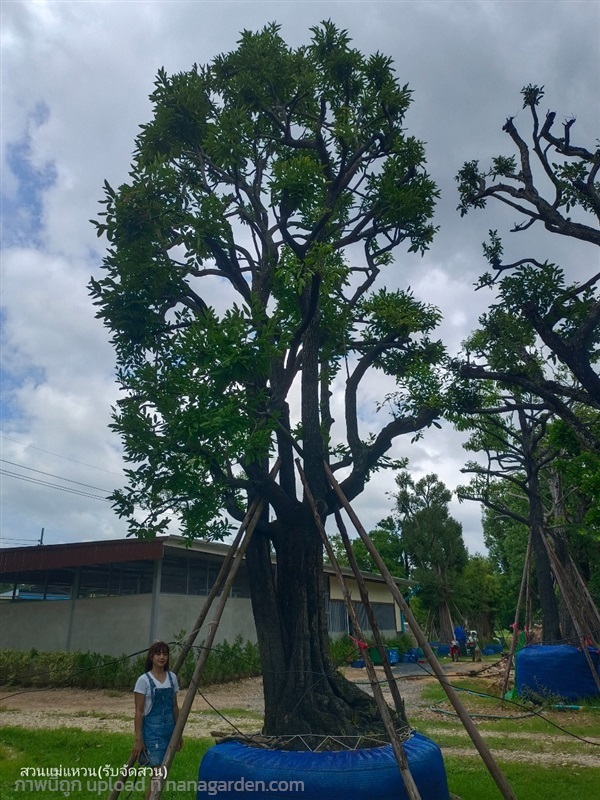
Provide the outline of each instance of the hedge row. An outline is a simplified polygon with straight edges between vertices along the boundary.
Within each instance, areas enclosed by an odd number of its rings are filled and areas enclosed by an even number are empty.
[[[0,683],[9,686],[99,689],[131,689],[139,675],[144,671],[145,653],[117,657],[88,652],[41,652],[33,649],[27,652],[6,650],[0,652]],[[260,665],[257,645],[248,641],[244,642],[240,635],[231,645],[226,641],[214,647],[209,655],[200,680],[201,685],[227,682],[260,674]],[[193,648],[179,672],[180,683],[184,687],[189,684],[200,649],[201,645]],[[180,645],[174,644],[171,653],[171,664],[176,659]]]
[[[97,689],[111,689],[128,690],[134,685],[137,678],[144,670],[145,652],[117,657],[87,652],[41,652],[33,649],[27,652],[6,650],[0,652],[0,684],[10,686]],[[209,655],[200,680],[201,685],[224,683],[261,674],[258,646],[238,636],[231,645],[226,641],[214,647]],[[356,643],[347,636],[329,642],[333,667],[340,667],[359,657]],[[182,688],[189,684],[202,644],[191,650],[179,671],[179,678]],[[400,655],[413,646],[410,637],[404,635],[393,639],[386,639],[385,646],[398,648]],[[180,644],[173,644],[171,654],[171,664],[176,660],[180,648]]]

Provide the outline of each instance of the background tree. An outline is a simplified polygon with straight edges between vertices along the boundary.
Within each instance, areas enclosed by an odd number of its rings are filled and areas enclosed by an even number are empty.
[[[476,475],[469,486],[458,489],[459,497],[479,502],[503,515],[510,516],[527,527],[531,540],[542,619],[542,637],[545,642],[557,641],[561,639],[558,603],[555,593],[550,561],[544,542],[546,520],[544,510],[542,479],[541,474],[544,468],[555,459],[557,453],[548,443],[545,437],[551,414],[529,397],[499,393],[489,398],[496,402],[458,423],[458,428],[474,430],[473,434],[464,446],[467,450],[486,453],[487,465],[470,461],[462,471]],[[521,516],[513,507],[506,505],[496,506],[497,497],[490,490],[490,484],[497,480],[506,481],[517,496],[526,500],[525,514]]]
[[[430,425],[440,413],[434,370],[444,348],[429,338],[440,315],[407,292],[375,290],[375,282],[400,244],[413,254],[425,251],[434,233],[431,217],[438,191],[426,172],[423,144],[405,133],[405,116],[412,92],[397,82],[390,59],[378,53],[367,57],[352,47],[347,34],[328,22],[313,29],[309,45],[289,49],[273,24],[257,33],[244,31],[236,49],[203,66],[170,76],[160,69],[152,97],[153,113],[138,137],[129,181],[116,190],[106,184],[106,213],[96,228],[110,241],[103,278],[90,284],[100,317],[112,332],[123,395],[113,418],[131,464],[128,489],[114,494],[117,511],[130,519],[131,532],[147,538],[165,530],[173,513],[188,538],[223,535],[228,530],[224,512],[240,520],[251,498],[259,493],[270,505],[252,540],[246,559],[264,679],[266,734],[353,734],[376,726],[373,701],[336,674],[330,662],[322,585],[322,546],[313,518],[296,480],[294,460],[300,453],[308,483],[324,520],[337,507],[322,470],[324,458],[346,473],[341,486],[350,501],[361,492],[374,471],[384,465],[394,438]],[[361,384],[377,371],[398,377],[390,416],[376,432],[360,429]],[[344,393],[344,424],[334,425],[330,400],[334,391]],[[268,476],[274,455],[282,460],[277,480]]]
[[[540,364],[534,369],[524,350],[517,351],[511,364],[501,369],[481,360],[468,359],[462,366],[462,374],[471,378],[501,380],[514,389],[535,394],[574,428],[586,448],[600,452],[600,441],[587,424],[571,410],[573,402],[587,405],[597,413],[600,408],[600,379],[596,365],[600,356],[600,300],[597,289],[600,276],[594,256],[590,259],[591,268],[581,282],[570,281],[557,265],[530,256],[512,263],[504,263],[502,240],[496,231],[490,231],[490,239],[483,249],[491,269],[480,278],[480,286],[492,286],[498,291],[499,301],[495,307],[511,315],[530,330],[547,349],[550,361],[565,368],[550,376]],[[482,170],[477,160],[466,163],[458,174],[461,215],[473,208],[484,208],[490,198],[519,212],[521,220],[511,230],[518,232],[540,224],[552,233],[580,240],[594,246],[600,245],[600,185],[598,178],[600,151],[574,145],[572,141],[573,118],[565,122],[561,137],[554,134],[555,112],[549,111],[542,123],[537,110],[544,95],[543,87],[529,85],[522,90],[524,108],[529,109],[532,121],[531,145],[521,135],[511,117],[503,127],[519,154],[495,157],[489,170]]]
[[[481,642],[492,640],[496,629],[500,621],[499,614],[502,588],[500,576],[491,559],[480,554],[476,554],[469,557],[467,562],[456,580],[457,586],[457,605],[469,623],[469,627],[477,630]],[[510,621],[514,621],[514,605],[513,608],[513,617]]]
[[[401,471],[396,479],[398,491],[395,495],[395,509],[394,514],[410,569],[410,577],[420,583],[419,598],[421,605],[430,611],[430,628],[435,626],[441,641],[449,642],[453,637],[453,616],[459,596],[458,579],[468,560],[468,555],[462,536],[462,526],[450,516],[448,507],[452,494],[434,473],[414,482],[408,471]]]
[[[505,481],[497,480],[490,480],[487,491],[492,501],[489,508],[483,507],[482,522],[484,542],[488,550],[488,557],[493,566],[494,573],[499,576],[500,590],[497,611],[498,625],[503,629],[509,629],[515,618],[515,613],[525,561],[529,529],[526,523],[528,508],[526,495],[514,491],[513,487]],[[523,625],[528,612],[531,617],[539,621],[539,602],[535,585],[535,575],[531,576],[532,581],[528,608],[523,607],[521,621]],[[505,513],[501,509],[510,509],[511,513]]]
[[[390,516],[380,521],[375,529],[369,532],[369,536],[390,572],[395,577],[408,577],[409,573],[408,557],[399,532],[393,518]],[[361,570],[367,572],[380,572],[361,539],[353,539],[351,543],[356,560]],[[339,562],[344,565],[348,565],[348,558],[340,535],[336,534],[331,537],[331,542]]]

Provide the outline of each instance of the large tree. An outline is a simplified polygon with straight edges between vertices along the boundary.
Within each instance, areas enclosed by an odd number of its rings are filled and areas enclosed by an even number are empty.
[[[409,292],[376,290],[376,280],[400,244],[413,254],[425,251],[435,232],[430,220],[438,191],[426,172],[423,144],[405,133],[405,116],[412,92],[397,82],[390,59],[379,53],[366,57],[352,47],[347,34],[328,22],[314,28],[309,45],[290,50],[273,24],[258,32],[243,32],[236,50],[171,77],[160,70],[152,96],[153,114],[138,136],[129,181],[115,190],[106,184],[106,213],[96,227],[110,242],[102,278],[91,283],[99,316],[112,332],[123,394],[113,419],[131,465],[128,488],[114,496],[119,513],[130,518],[131,532],[148,538],[166,529],[170,513],[178,518],[186,537],[222,536],[227,529],[225,513],[240,521],[250,499],[260,494],[270,506],[256,530],[246,556],[264,679],[266,734],[351,734],[375,727],[377,714],[369,697],[338,677],[330,662],[322,585],[322,546],[314,520],[296,476],[294,460],[299,456],[323,521],[337,508],[323,471],[324,459],[343,474],[342,488],[350,501],[360,494],[373,472],[383,465],[394,438],[430,425],[437,417],[436,382],[432,372],[444,349],[428,337],[440,318],[437,310],[416,301]],[[392,412],[374,433],[361,426],[361,387],[379,372],[398,380],[386,406]],[[275,455],[281,460],[277,479],[268,476]]]
[[[542,472],[556,457],[556,450],[546,442],[546,433],[551,414],[531,397],[498,393],[490,396],[494,403],[458,423],[459,428],[474,431],[465,445],[466,450],[485,453],[487,465],[471,462],[461,471],[475,475],[468,487],[458,487],[459,498],[474,500],[502,515],[509,517],[525,526],[530,533],[542,619],[542,637],[545,642],[559,641],[561,637],[558,602],[555,593],[550,560],[544,544],[545,529]],[[506,481],[519,499],[527,500],[522,514],[515,505],[497,504],[502,497],[495,490],[496,480]]]
[[[461,373],[470,378],[499,380],[514,389],[537,395],[545,404],[572,426],[586,448],[600,452],[600,441],[592,426],[573,411],[573,404],[588,405],[597,419],[600,408],[600,378],[597,367],[600,356],[600,310],[598,257],[592,249],[588,262],[580,265],[580,279],[576,281],[557,265],[531,253],[511,263],[505,261],[501,237],[494,229],[483,249],[490,268],[480,279],[480,287],[491,286],[498,292],[498,300],[491,313],[509,314],[522,326],[526,326],[546,349],[549,363],[563,367],[549,374],[542,363],[534,364],[525,349],[516,350],[505,366],[492,365],[483,358],[466,361]],[[485,207],[488,202],[499,202],[516,212],[518,220],[511,230],[516,233],[541,225],[550,233],[587,243],[592,247],[600,245],[600,181],[600,151],[574,143],[574,118],[565,121],[561,132],[555,131],[556,113],[550,110],[541,120],[537,111],[544,95],[544,87],[529,85],[522,89],[523,106],[531,116],[531,134],[522,134],[513,118],[508,118],[503,128],[517,154],[496,156],[489,168],[482,168],[477,160],[466,162],[458,175],[461,214]]]

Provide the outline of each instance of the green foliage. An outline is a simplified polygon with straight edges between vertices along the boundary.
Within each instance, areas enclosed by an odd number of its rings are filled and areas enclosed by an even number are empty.
[[[533,84],[529,84],[520,91],[523,96],[523,108],[532,107],[537,106],[544,95],[544,88]]]
[[[390,517],[379,522],[378,527],[374,530],[369,532],[369,537],[392,575],[396,577],[408,577],[405,551],[398,531],[392,518]],[[361,571],[366,572],[378,573],[379,571],[372,557],[360,538],[351,540],[353,554]],[[329,538],[339,563],[344,566],[349,566],[349,560],[341,536],[336,534]]]
[[[428,340],[440,313],[405,293],[374,292],[373,284],[381,269],[391,266],[393,250],[404,243],[409,251],[424,252],[436,231],[431,221],[438,191],[425,169],[424,145],[405,133],[405,115],[411,101],[411,90],[397,82],[391,60],[379,54],[365,56],[352,46],[348,33],[325,21],[312,29],[309,45],[294,49],[287,46],[274,23],[257,32],[243,31],[236,48],[208,63],[170,76],[161,68],[151,98],[152,114],[138,136],[129,181],[116,189],[105,183],[104,211],[94,225],[109,243],[102,277],[89,283],[99,317],[110,330],[118,361],[118,379],[124,391],[115,413],[113,427],[122,437],[129,462],[128,487],[112,495],[118,514],[129,519],[131,533],[149,537],[166,529],[173,514],[181,520],[184,536],[222,538],[228,530],[223,509],[236,519],[243,515],[244,495],[266,480],[266,463],[275,454],[292,457],[276,438],[282,427],[290,437],[301,430],[304,450],[320,454],[333,448],[325,398],[344,358],[357,359],[356,384],[373,369],[382,369],[398,380],[397,418],[414,413],[417,430],[438,414],[440,389],[435,374],[444,356],[442,344]],[[351,444],[342,442],[364,479],[386,459],[375,436],[357,434]],[[288,420],[288,394],[299,384],[304,401],[301,420]],[[217,283],[220,296],[219,313],[206,301]],[[364,263],[354,265],[356,246],[364,248]],[[299,499],[288,491],[288,515]]]
[[[2,682],[12,686],[16,685],[29,687],[60,686],[88,689],[105,688],[131,689],[137,678],[144,670],[145,656],[141,655],[135,658],[124,656],[117,658],[90,652],[44,652],[33,649],[29,651],[20,651],[4,650],[0,652],[0,671],[2,675]]]
[[[0,654],[0,672],[3,684],[11,686],[40,687],[72,687],[86,689],[110,689],[131,690],[140,674],[144,673],[145,653],[135,657],[123,656],[116,658],[96,653],[22,651],[2,650]],[[200,680],[201,685],[223,683],[260,674],[260,662],[257,645],[248,641],[244,642],[239,635],[231,645],[226,641],[212,649]],[[190,682],[198,652],[192,649],[179,673],[181,685],[186,686]],[[178,650],[175,645],[170,660],[175,661]]]
[[[227,640],[211,649],[199,681],[200,685],[208,685],[226,683],[249,677],[253,677],[261,674],[260,659],[257,644],[245,641],[239,635],[231,645]],[[196,661],[201,652],[202,642],[198,647],[193,648],[186,658],[180,670],[180,675],[183,683],[188,684],[192,677]]]

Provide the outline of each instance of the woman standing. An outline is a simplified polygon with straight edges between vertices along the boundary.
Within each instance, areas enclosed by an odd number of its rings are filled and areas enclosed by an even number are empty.
[[[157,641],[150,648],[147,655],[144,674],[139,677],[134,687],[135,711],[134,724],[135,738],[134,751],[140,764],[156,768],[160,766],[171,738],[179,711],[177,701],[178,684],[176,675],[169,671],[169,647],[165,642]],[[145,796],[150,797],[151,781]],[[178,750],[182,747],[183,739],[180,739]]]

